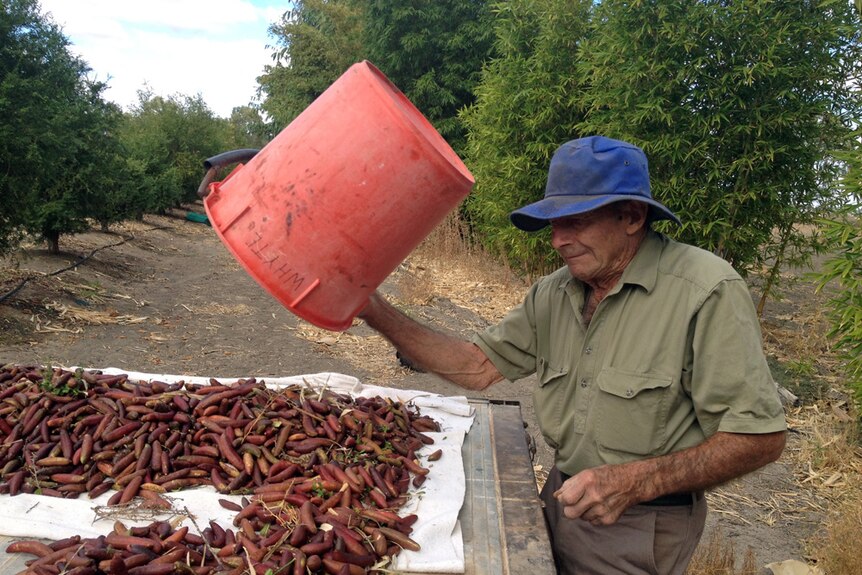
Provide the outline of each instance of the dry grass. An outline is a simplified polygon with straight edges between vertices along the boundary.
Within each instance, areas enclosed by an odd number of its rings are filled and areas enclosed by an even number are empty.
[[[803,437],[796,459],[796,466],[799,471],[801,485],[809,485],[822,493],[831,491],[840,499],[844,490],[858,484],[862,478],[862,449],[859,442],[858,416],[841,404],[822,402],[798,408],[788,414],[788,421],[791,427],[799,430]]]
[[[442,294],[458,305],[474,311],[487,321],[495,321],[503,317],[507,311],[521,302],[527,287],[526,283],[480,247],[468,244],[464,239],[465,234],[464,225],[455,215],[450,215],[411,255],[397,278],[397,286],[404,302],[420,304],[428,303],[437,295]]]
[[[758,571],[753,551],[749,549],[743,558],[741,566],[737,566],[737,559],[735,550],[732,542],[728,541],[720,531],[715,531],[708,540],[700,544],[687,570],[685,575],[756,575]]]
[[[832,343],[827,336],[830,325],[825,313],[825,302],[829,294],[816,292],[811,285],[800,282],[794,288],[792,311],[784,315],[775,315],[763,324],[764,342],[767,353],[778,359],[792,383],[799,383],[799,388],[790,390],[802,394],[803,405],[787,410],[788,427],[795,431],[796,440],[789,444],[784,459],[791,463],[797,484],[794,494],[796,509],[808,508],[824,519],[816,535],[805,542],[809,558],[817,563],[817,568],[830,575],[862,574],[862,554],[858,551],[862,526],[862,431],[859,426],[860,416],[849,397],[840,374],[840,365],[832,349]]]
[[[74,323],[80,323],[90,325],[106,325],[111,324],[128,325],[141,323],[146,321],[149,318],[145,316],[134,316],[126,314],[121,314],[111,311],[105,312],[96,310],[92,310],[72,305],[67,305],[56,301],[45,303],[44,307],[57,313],[59,319]]]
[[[829,575],[857,575],[862,573],[862,554],[859,549],[860,537],[862,533],[862,493],[857,491],[842,505],[831,512],[825,524],[822,534],[810,542],[810,555],[817,560],[818,566]]]
[[[811,299],[801,302],[799,307],[793,314],[775,316],[763,324],[765,350],[783,361],[814,360],[829,361],[832,344],[826,336],[830,325],[825,310],[823,297],[812,294]]]
[[[363,336],[356,335],[348,331],[336,333],[322,329],[304,321],[299,321],[297,328],[287,328],[295,331],[296,335],[314,343],[319,347],[319,351],[345,359],[356,365],[362,365],[369,375],[363,378],[364,383],[384,385],[391,380],[407,373],[407,369],[399,366],[393,359],[393,353],[391,345],[381,336],[377,335]],[[358,323],[356,319],[354,326]]]
[[[215,303],[211,303],[200,306],[190,306],[181,304],[184,308],[193,313],[201,315],[220,316],[232,315],[235,316],[244,316],[252,313],[251,308],[244,304],[225,305]]]
[[[803,436],[794,457],[799,493],[804,496],[817,497],[824,501],[825,507],[821,512],[824,523],[815,536],[806,541],[809,557],[816,562],[818,568],[829,575],[857,575],[862,572],[862,555],[859,551],[860,534],[862,530],[862,447],[860,443],[859,414],[842,401],[822,401],[788,412],[788,424]]]

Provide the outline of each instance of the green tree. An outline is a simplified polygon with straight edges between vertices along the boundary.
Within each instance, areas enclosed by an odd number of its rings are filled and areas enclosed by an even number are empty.
[[[102,231],[108,231],[110,224],[124,221],[135,215],[140,185],[134,178],[129,162],[127,151],[121,142],[120,131],[124,118],[122,110],[115,104],[98,99],[94,103],[93,122],[86,136],[91,143],[82,154],[85,160],[80,176],[87,216],[100,223]]]
[[[492,14],[489,3],[484,0],[417,0],[407,3],[397,0],[370,0],[367,5],[365,44],[368,57],[407,97],[428,119],[457,152],[463,152],[466,137],[465,130],[458,116],[460,110],[474,102],[474,90],[479,81],[483,64],[490,58],[494,43]]]
[[[104,206],[104,198],[123,177],[111,170],[118,153],[109,143],[117,118],[118,110],[106,104],[100,96],[106,85],[88,80],[86,63],[71,54],[68,41],[57,26],[47,17],[40,14],[38,3],[32,0],[13,0],[3,3],[0,15],[0,165],[0,192],[3,208],[0,212],[0,252],[10,249],[24,232],[47,240],[51,251],[58,252],[60,234],[86,230],[95,209]]]
[[[75,89],[84,65],[69,53],[67,40],[55,24],[40,14],[36,0],[10,0],[3,3],[0,15],[0,197],[3,208],[0,212],[0,253],[7,251],[16,245],[36,214],[39,191],[58,175],[57,162],[66,155],[66,123],[57,121],[64,112],[69,96]]]
[[[802,262],[817,248],[816,237],[803,235],[801,224],[810,224],[831,207],[839,166],[830,156],[830,150],[843,148],[854,119],[859,120],[862,101],[853,94],[852,79],[859,77],[862,55],[858,38],[859,16],[847,0],[776,2],[760,0],[745,2],[720,2],[712,0],[669,0],[660,2],[604,0],[597,8],[595,35],[582,47],[581,67],[591,87],[584,101],[587,117],[577,130],[631,140],[643,146],[650,160],[654,195],[674,209],[684,222],[674,233],[680,238],[720,254],[744,274],[772,264],[764,289],[764,299],[775,287],[779,269],[791,260]]]
[[[862,142],[856,139],[854,149],[839,156],[846,161],[848,170],[842,181],[842,196],[846,204],[835,216],[824,221],[825,237],[828,256],[817,276],[819,290],[831,283],[835,289],[828,303],[828,314],[833,326],[829,335],[835,338],[837,350],[845,362],[845,369],[850,387],[854,390],[857,400],[862,404]],[[862,137],[862,128],[857,133],[857,139]]]
[[[136,209],[139,215],[145,212],[159,212],[196,199],[196,192],[203,173],[201,165],[203,160],[227,149],[229,142],[225,121],[215,117],[199,95],[192,97],[178,94],[167,97],[158,96],[147,90],[138,93],[139,102],[126,117],[121,134],[121,140],[128,154],[129,168],[141,187]]]
[[[249,148],[261,148],[273,138],[270,124],[264,120],[258,108],[249,106],[234,107],[226,126],[226,144],[230,149]]]
[[[36,193],[34,209],[27,223],[28,231],[33,235],[46,240],[52,253],[59,253],[59,238],[64,233],[78,233],[89,228],[87,207],[92,204],[94,192],[91,188],[94,172],[90,154],[96,151],[99,142],[93,138],[95,125],[101,118],[94,117],[98,112],[97,107],[102,86],[93,84],[87,85],[76,81],[75,85],[61,91],[65,97],[52,117],[52,124],[58,135],[63,136],[63,142],[55,144],[63,151],[52,156],[49,164],[44,166],[45,172],[39,175],[40,186]]]
[[[294,8],[284,13],[280,21],[270,26],[269,33],[276,41],[272,58],[274,63],[266,67],[258,81],[263,99],[262,108],[271,119],[277,130],[287,125],[344,72],[351,65],[364,59],[361,33],[364,25],[363,0],[298,0],[293,3]]]
[[[81,81],[78,92],[65,109],[66,154],[50,167],[53,177],[43,179],[43,186],[38,192],[35,213],[27,225],[31,233],[46,240],[52,253],[59,252],[59,239],[62,234],[82,232],[90,228],[90,218],[100,222],[104,231],[112,223],[122,221],[131,215],[130,198],[134,190],[117,132],[122,119],[120,108],[101,99],[105,84]],[[62,124],[55,118],[55,129]]]
[[[487,64],[476,92],[477,102],[462,115],[469,132],[466,159],[477,183],[467,203],[467,214],[476,234],[490,250],[503,256],[513,265],[528,273],[542,272],[557,263],[547,251],[547,237],[543,234],[524,234],[509,224],[508,215],[513,209],[542,197],[549,162],[554,150],[562,143],[578,136],[574,128],[583,118],[577,105],[585,90],[576,70],[581,41],[589,35],[591,2],[587,0],[513,0],[497,4],[494,27],[497,57]]]

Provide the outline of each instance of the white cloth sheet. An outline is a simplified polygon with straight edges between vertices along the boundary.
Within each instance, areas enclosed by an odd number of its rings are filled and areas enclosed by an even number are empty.
[[[423,415],[428,415],[440,423],[442,432],[429,434],[436,442],[417,452],[421,464],[432,469],[428,479],[419,489],[411,488],[412,497],[401,514],[417,513],[418,517],[411,538],[422,546],[419,552],[402,551],[395,559],[392,569],[408,572],[435,573],[463,573],[465,568],[463,544],[458,517],[464,498],[466,484],[460,448],[473,421],[473,410],[465,397],[446,397],[425,392],[364,385],[355,377],[334,373],[319,373],[276,378],[259,377],[272,387],[306,384],[315,388],[325,387],[355,397],[384,397],[415,404]],[[86,495],[76,500],[25,494],[12,497],[0,494],[0,534],[17,538],[62,539],[76,534],[85,537],[96,537],[110,532],[116,519],[128,526],[146,525],[157,519],[179,519],[194,532],[205,529],[213,519],[226,528],[233,528],[233,512],[225,510],[217,501],[221,498],[240,501],[241,497],[224,495],[208,486],[168,493],[174,508],[172,512],[142,517],[123,513],[105,506],[113,491],[91,501]],[[100,370],[110,374],[126,373],[132,381],[160,380],[169,383],[181,380],[192,383],[209,383],[210,377],[142,373],[114,368]],[[436,462],[428,462],[425,458],[436,449],[442,449],[443,456]],[[238,377],[215,377],[224,384],[235,381]]]

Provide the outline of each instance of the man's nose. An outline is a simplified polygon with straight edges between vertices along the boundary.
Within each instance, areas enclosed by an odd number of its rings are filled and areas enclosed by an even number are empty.
[[[551,229],[551,244],[554,249],[559,249],[560,247],[571,243],[570,236],[566,231],[558,227],[552,226]]]

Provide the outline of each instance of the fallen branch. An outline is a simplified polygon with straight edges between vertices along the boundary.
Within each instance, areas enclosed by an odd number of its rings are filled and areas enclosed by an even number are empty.
[[[85,256],[83,256],[71,264],[65,267],[47,274],[37,275],[33,275],[24,279],[14,288],[0,297],[0,304],[13,296],[30,282],[38,277],[49,277],[58,275],[64,272],[77,267],[92,257],[97,253],[105,249],[118,246],[135,239],[134,235],[128,236],[122,236],[123,240],[115,243],[102,246],[95,249]],[[143,231],[152,231],[162,229],[166,229],[166,226],[157,226]]]

